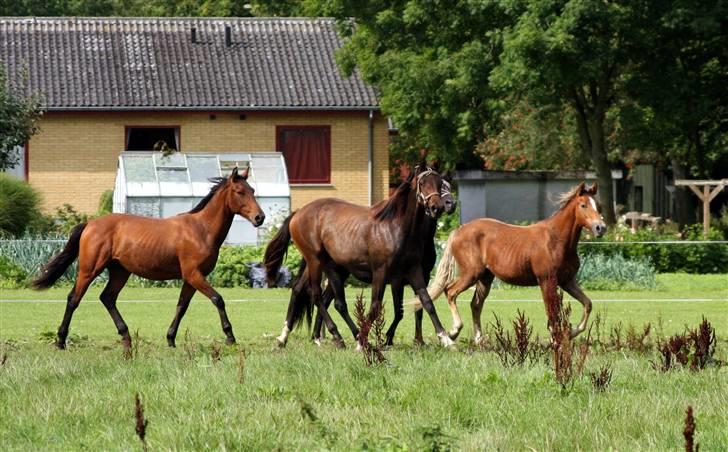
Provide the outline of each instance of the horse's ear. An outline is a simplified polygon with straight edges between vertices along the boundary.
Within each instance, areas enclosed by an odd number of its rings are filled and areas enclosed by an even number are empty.
[[[230,177],[231,180],[233,180],[239,176],[238,172],[238,168],[239,167],[235,166],[232,171]]]
[[[587,193],[593,196],[597,194],[597,190],[598,186],[597,187],[597,182],[595,182],[587,189]]]
[[[576,191],[577,195],[577,196],[581,196],[585,194],[586,193],[585,182],[581,182],[577,187]]]
[[[250,168],[249,164],[243,171],[240,176],[244,179],[247,180],[249,174]]]

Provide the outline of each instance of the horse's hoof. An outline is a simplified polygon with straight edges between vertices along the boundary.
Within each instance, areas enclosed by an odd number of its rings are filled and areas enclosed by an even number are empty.
[[[572,328],[570,332],[570,338],[572,339],[574,338],[583,332],[584,331],[577,328]]]
[[[314,340],[313,338],[313,342],[316,346],[320,347],[321,345],[321,339],[319,338],[315,338]]]
[[[232,345],[236,344],[236,339],[233,337],[228,337],[226,340],[226,345]]]
[[[66,349],[66,345],[65,342],[57,341],[55,345],[58,350],[64,350]]]
[[[421,347],[425,345],[425,343],[423,339],[421,338],[415,338],[413,341],[413,345],[417,347]]]
[[[361,343],[357,342],[357,344],[355,348],[356,353],[357,352],[361,352],[363,351],[363,347],[362,347]]]
[[[454,347],[455,343],[448,335],[444,334],[440,336],[440,341],[442,346],[447,348]]]
[[[174,339],[169,339],[168,337],[167,341],[170,348],[176,348],[176,343]]]
[[[333,344],[334,342],[334,346],[338,349],[345,349],[346,347],[344,342],[343,339],[334,339]]]
[[[281,349],[286,347],[286,340],[282,339],[279,336],[278,338],[277,336],[276,341],[278,348],[282,348]]]

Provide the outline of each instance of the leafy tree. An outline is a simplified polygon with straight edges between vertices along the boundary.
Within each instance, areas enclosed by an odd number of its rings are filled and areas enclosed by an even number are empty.
[[[670,165],[675,179],[692,178],[720,178],[728,176],[728,61],[728,4],[721,1],[680,0],[674,2],[653,32],[653,44],[631,74],[626,84],[632,103],[622,110],[625,142],[636,148],[651,161],[662,161]],[[677,189],[677,219],[682,225],[692,220],[690,213],[694,200],[687,190]]]
[[[484,125],[492,120],[497,101],[487,79],[498,60],[500,48],[497,30],[502,26],[506,16],[498,4],[492,1],[450,1],[406,0],[361,2],[353,0],[322,0],[308,2],[308,14],[338,17],[346,42],[337,57],[344,74],[350,75],[357,69],[364,80],[379,90],[382,111],[393,119],[399,129],[398,148],[395,153],[413,163],[419,159],[421,149],[427,149],[430,157],[435,157],[448,164],[480,165],[472,150],[484,136]]]
[[[574,112],[581,146],[590,157],[601,187],[600,193],[606,222],[613,225],[615,219],[611,172],[606,139],[606,121],[609,110],[622,95],[621,79],[644,54],[651,41],[650,37],[660,16],[657,7],[648,1],[615,1],[553,0],[549,1],[527,0],[516,3],[514,24],[505,31],[501,64],[495,69],[492,80],[494,85],[508,92],[527,92],[530,98],[548,106],[565,102]]]
[[[476,146],[476,154],[482,158],[485,169],[498,170],[582,170],[589,167],[589,159],[584,155],[577,138],[575,117],[572,111],[565,105],[547,106],[535,106],[525,98],[519,101],[514,99],[510,110],[500,113],[498,128],[487,130],[485,139]]]
[[[37,130],[37,121],[41,114],[40,103],[36,97],[24,95],[20,89],[8,84],[6,75],[2,64],[0,64],[0,170],[11,168],[18,163],[18,157],[15,152],[15,147],[24,145]]]

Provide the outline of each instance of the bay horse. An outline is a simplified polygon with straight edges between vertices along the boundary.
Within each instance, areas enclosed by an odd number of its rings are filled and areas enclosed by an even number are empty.
[[[195,292],[199,291],[209,298],[218,311],[227,345],[235,343],[232,327],[228,319],[223,298],[209,283],[205,277],[215,268],[219,250],[230,228],[235,214],[241,215],[257,227],[263,223],[265,216],[254,196],[254,191],[247,182],[249,168],[238,174],[237,166],[228,177],[210,178],[214,184],[208,194],[190,212],[162,219],[123,214],[109,214],[76,226],[63,250],[44,266],[39,276],[31,283],[34,289],[47,289],[57,281],[77,257],[79,262],[75,284],[68,296],[64,317],[58,330],[56,346],[64,350],[72,316],[92,281],[106,268],[109,273],[109,279],[100,297],[116,326],[126,353],[131,349],[131,340],[127,326],[116,307],[117,297],[132,273],[147,279],[156,280],[184,279],[175,315],[167,334],[168,345],[174,347],[179,325]]]
[[[428,294],[421,264],[428,226],[425,217],[437,218],[443,210],[444,204],[441,196],[442,178],[432,169],[418,167],[385,203],[369,208],[330,198],[316,200],[290,215],[267,247],[264,260],[269,286],[274,282],[291,239],[301,253],[306,264],[294,285],[282,333],[277,339],[279,346],[284,347],[290,332],[305,316],[310,321],[314,303],[318,309],[337,346],[344,347],[343,340],[324,305],[321,292],[321,281],[323,272],[327,276],[336,300],[335,306],[352,330],[356,328],[346,308],[343,275],[351,274],[360,280],[372,283],[371,307],[368,316],[371,322],[379,311],[386,284],[391,284],[395,300],[400,306],[395,312],[395,321],[402,316],[402,300],[405,281],[409,283],[421,298],[443,345],[450,346],[452,342],[441,324]],[[309,296],[300,296],[303,290],[309,290]]]
[[[580,266],[577,248],[582,229],[589,229],[594,236],[601,237],[607,230],[594,197],[598,191],[596,183],[587,188],[583,182],[560,196],[559,209],[549,218],[528,226],[517,226],[486,218],[474,220],[461,226],[450,234],[434,280],[428,289],[429,295],[434,301],[445,291],[453,319],[453,324],[448,337],[455,340],[463,327],[457,308],[456,301],[459,294],[476,284],[476,290],[471,302],[471,309],[474,331],[474,342],[479,343],[482,339],[480,316],[494,277],[510,284],[522,286],[540,286],[549,316],[548,302],[556,299],[556,285],[548,283],[555,277],[558,285],[582,304],[584,309],[581,321],[570,333],[573,338],[585,330],[593,303],[584,293],[575,278]],[[456,265],[459,270],[459,276],[455,276]],[[418,305],[420,301],[416,300],[412,303]]]
[[[436,262],[436,254],[434,238],[437,228],[438,219],[426,215],[423,220],[426,226],[423,236],[423,252],[421,261],[422,273],[425,279],[425,284],[429,284],[430,274]],[[403,317],[402,293],[392,285],[393,304],[395,311],[394,319],[387,331],[385,345],[392,346],[397,326]],[[442,185],[440,194],[444,207],[443,214],[449,214],[455,211],[457,204],[452,194],[450,183],[443,176]],[[318,312],[313,330],[312,339],[316,344],[320,345],[321,341],[323,322],[323,316]],[[328,309],[330,304],[334,297],[332,285],[328,283],[322,295],[325,308]],[[359,331],[356,325],[352,323],[349,326],[354,339],[358,337]],[[421,332],[422,316],[422,310],[416,310],[417,323]],[[337,305],[337,312],[349,312],[344,300],[342,304]],[[349,275],[347,271],[341,271],[340,278],[345,281]],[[373,208],[381,208],[388,200],[383,200],[373,206]],[[299,297],[308,296],[307,291],[301,291]],[[302,261],[302,267],[305,268],[305,261]],[[299,277],[304,273],[299,270]]]

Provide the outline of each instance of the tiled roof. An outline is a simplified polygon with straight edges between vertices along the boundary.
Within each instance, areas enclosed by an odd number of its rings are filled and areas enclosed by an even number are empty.
[[[356,75],[344,79],[335,64],[334,53],[342,44],[333,19],[237,18],[202,19],[198,18],[22,18],[0,17],[0,62],[4,64],[9,79],[27,74],[26,84],[31,92],[42,92],[46,110],[137,109],[141,110],[186,109],[356,109],[379,108],[375,92]],[[231,28],[231,45],[226,45],[225,27]],[[196,30],[197,43],[192,42],[192,28]]]

